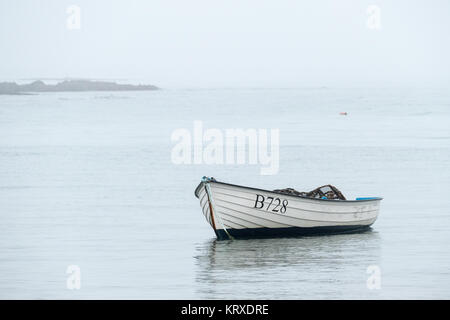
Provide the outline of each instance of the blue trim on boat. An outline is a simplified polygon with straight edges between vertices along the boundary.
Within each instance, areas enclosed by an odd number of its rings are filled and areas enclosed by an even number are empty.
[[[276,228],[257,228],[235,229],[227,229],[228,232],[234,239],[266,238],[286,237],[303,236],[326,235],[332,234],[353,233],[362,232],[370,229],[370,225],[353,225],[351,226],[336,226],[314,227],[298,227]],[[228,240],[229,238],[225,231],[222,229],[217,229],[215,232],[218,240]]]
[[[378,197],[359,197],[355,199],[358,201],[370,200],[379,199],[379,197]]]

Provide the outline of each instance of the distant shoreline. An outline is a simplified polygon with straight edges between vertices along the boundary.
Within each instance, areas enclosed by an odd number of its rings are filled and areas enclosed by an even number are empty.
[[[42,92],[77,92],[100,91],[148,91],[159,90],[159,88],[153,85],[145,85],[119,84],[115,82],[86,80],[65,80],[53,85],[44,83],[41,79],[27,84],[18,84],[15,82],[0,82],[0,94],[13,95],[27,95]]]

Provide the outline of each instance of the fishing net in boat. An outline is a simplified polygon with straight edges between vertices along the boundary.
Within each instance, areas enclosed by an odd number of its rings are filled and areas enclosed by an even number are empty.
[[[342,193],[334,186],[330,185],[325,185],[308,192],[301,192],[296,190],[292,188],[278,189],[274,190],[274,192],[285,194],[295,195],[308,197],[313,198],[322,198],[340,200],[346,200],[346,199]]]

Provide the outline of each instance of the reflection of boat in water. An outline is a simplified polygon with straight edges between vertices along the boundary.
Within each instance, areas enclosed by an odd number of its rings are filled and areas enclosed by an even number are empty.
[[[381,198],[358,198],[354,200],[346,200],[334,186],[325,186],[308,193],[301,193],[291,189],[287,189],[271,191],[219,182],[213,178],[204,177],[195,190],[195,195],[199,198],[203,213],[206,219],[214,230],[218,239],[273,237],[303,235],[356,232],[367,229],[374,223],[378,215]],[[306,196],[310,193],[314,196]]]
[[[326,298],[339,299],[343,297],[360,298],[366,293],[373,296],[373,292],[366,290],[362,293],[354,288],[364,287],[367,276],[366,270],[369,265],[381,265],[380,234],[370,229],[363,232],[317,237],[287,238],[253,239],[242,241],[226,241],[208,240],[197,244],[195,257],[196,291],[201,299],[272,299],[303,299]]]

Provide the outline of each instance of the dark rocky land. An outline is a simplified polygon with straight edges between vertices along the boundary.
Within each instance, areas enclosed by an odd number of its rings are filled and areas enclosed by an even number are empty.
[[[158,90],[158,87],[151,85],[143,85],[119,84],[114,82],[86,80],[66,80],[53,85],[47,84],[40,80],[38,80],[27,84],[18,84],[14,82],[0,82],[0,94],[25,94],[43,92],[72,92],[95,91],[143,91]]]

